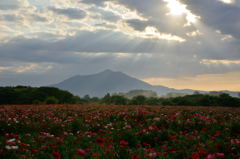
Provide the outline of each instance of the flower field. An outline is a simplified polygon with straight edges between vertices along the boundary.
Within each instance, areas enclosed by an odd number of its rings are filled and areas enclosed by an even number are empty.
[[[158,159],[219,159],[223,158],[230,159],[240,159],[240,108],[210,107],[173,107],[141,106],[116,106],[60,105],[27,105],[25,106],[0,106],[0,159],[16,159],[14,158],[26,159],[34,158],[39,159],[72,159],[85,158],[108,159],[112,158],[127,159],[160,158]]]

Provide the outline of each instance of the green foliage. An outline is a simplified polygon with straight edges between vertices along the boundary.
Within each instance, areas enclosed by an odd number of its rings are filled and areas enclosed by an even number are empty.
[[[46,98],[44,102],[46,104],[58,104],[59,102],[57,98],[52,96],[50,96]]]
[[[160,105],[161,104],[159,99],[155,97],[150,97],[152,98],[147,98],[146,100],[146,104],[149,105]]]
[[[95,104],[118,105],[149,105],[172,106],[223,106],[236,107],[240,107],[240,98],[235,97],[231,97],[230,95],[224,93],[217,96],[208,95],[202,94],[196,92],[192,95],[188,95],[184,96],[166,98],[150,97],[148,98],[142,95],[133,97],[132,99],[128,99],[122,95],[114,95],[106,94],[103,98],[93,97],[88,96],[90,95],[85,95],[83,98],[73,95],[67,91],[61,90],[57,88],[51,87],[43,87],[35,88],[27,86],[19,86],[15,87],[0,87],[0,104]]]
[[[113,95],[111,96],[110,94],[106,94],[101,100],[101,103],[104,104],[119,105],[127,105],[128,103],[128,99],[123,96],[117,95]]]
[[[67,104],[65,103],[71,104],[80,103],[80,101],[79,97],[74,96],[70,93],[68,91],[64,91],[57,88],[49,87],[41,87],[37,88],[25,86],[18,86],[16,87],[0,87],[0,104],[44,104],[42,103],[51,104]]]
[[[131,99],[129,104],[132,105],[146,105],[147,98],[144,96],[138,96],[134,97]]]

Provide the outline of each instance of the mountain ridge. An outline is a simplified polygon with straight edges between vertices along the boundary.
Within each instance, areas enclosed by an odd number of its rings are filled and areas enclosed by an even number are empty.
[[[127,92],[131,90],[135,90],[139,89],[146,90],[151,90],[157,92],[158,96],[165,95],[165,94],[174,92],[177,93],[186,93],[191,94],[197,91],[201,93],[209,93],[205,91],[187,89],[177,90],[179,89],[169,88],[161,85],[155,86],[148,83],[140,80],[134,77],[132,77],[122,72],[118,71],[113,71],[109,69],[108,69],[101,72],[93,74],[83,75],[76,75],[64,80],[63,81],[56,84],[50,85],[50,86],[62,89],[69,91],[74,94],[80,96],[88,95],[92,96],[101,97],[108,93],[118,93]],[[234,91],[234,95],[238,93]],[[228,92],[229,94],[229,92],[233,94],[233,92],[229,91]]]

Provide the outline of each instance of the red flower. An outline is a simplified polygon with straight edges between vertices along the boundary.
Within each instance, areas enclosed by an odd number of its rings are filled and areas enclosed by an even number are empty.
[[[176,140],[177,136],[170,136],[171,141],[172,140]]]
[[[158,156],[162,156],[162,153],[160,152],[156,152]]]
[[[120,144],[121,147],[127,147],[128,146],[128,142],[123,140],[121,140],[119,144]]]
[[[215,134],[218,135],[222,134],[221,133],[221,131],[220,130],[216,130]]]
[[[61,159],[61,156],[59,152],[52,152],[52,154],[55,158],[56,159]]]
[[[193,152],[192,155],[192,159],[200,159],[200,157],[198,153],[197,152]]]
[[[24,143],[20,143],[21,146],[26,146],[28,145]]]
[[[33,151],[32,149],[33,153],[38,153],[40,151],[37,149],[33,149]]]
[[[199,151],[200,156],[206,156],[207,154],[201,147]]]
[[[136,154],[132,154],[131,157],[131,159],[141,159],[141,157],[140,156]]]
[[[81,156],[85,156],[86,152],[85,150],[81,149],[77,149],[77,153]]]
[[[99,145],[100,146],[102,146],[104,144],[105,140],[104,138],[97,138],[96,141]]]
[[[95,157],[99,157],[100,155],[96,153],[93,153],[92,156]]]
[[[162,145],[162,149],[166,151],[167,149],[168,148],[164,145]]]
[[[113,146],[111,144],[107,144],[107,148],[112,149],[113,149]]]
[[[150,144],[149,144],[145,142],[144,141],[143,146],[150,146]]]

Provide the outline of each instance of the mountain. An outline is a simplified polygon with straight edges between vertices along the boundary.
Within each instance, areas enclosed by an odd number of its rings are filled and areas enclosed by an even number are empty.
[[[82,96],[86,95],[87,94],[93,96],[101,97],[108,93],[125,92],[134,89],[146,89],[151,88],[151,85],[135,78],[129,76],[121,72],[115,72],[110,70],[106,70],[104,71],[96,74],[88,75],[79,75],[72,77],[57,84],[51,85],[54,87],[60,88],[66,90],[67,90],[77,95]]]
[[[69,91],[74,94],[77,95],[82,96],[87,95],[87,94],[91,96],[102,97],[108,93],[114,94],[113,93],[127,92],[131,90],[151,90],[157,92],[158,95],[164,95],[170,92],[191,94],[196,91],[194,90],[187,89],[183,90],[179,90],[162,86],[154,86],[149,84],[145,82],[127,75],[121,72],[117,72],[110,70],[106,70],[104,71],[96,74],[86,75],[80,75],[74,76],[59,83],[51,85],[51,86]],[[197,91],[201,93],[207,93],[202,91]]]
[[[117,72],[109,70],[105,70],[105,71],[95,74],[89,75],[80,75],[74,76],[61,82],[57,84],[51,85],[51,86],[70,91],[71,92],[77,95],[82,96],[83,96],[87,94],[93,96],[101,97],[108,93],[112,93],[127,92],[131,90],[141,89],[144,90],[153,90],[157,92],[159,96],[159,94],[165,94],[165,93],[170,91],[174,91],[174,89],[172,89],[162,86],[153,86],[147,83],[137,79],[129,76],[121,72]]]

